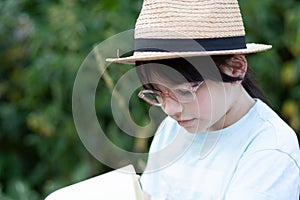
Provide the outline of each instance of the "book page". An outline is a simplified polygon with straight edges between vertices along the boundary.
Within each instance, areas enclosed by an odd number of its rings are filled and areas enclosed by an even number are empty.
[[[142,193],[140,186],[138,182],[138,178],[132,165],[127,166],[98,176],[93,178],[88,179],[78,183],[65,187],[54,192],[49,195],[45,200],[100,200],[136,200],[143,200]]]

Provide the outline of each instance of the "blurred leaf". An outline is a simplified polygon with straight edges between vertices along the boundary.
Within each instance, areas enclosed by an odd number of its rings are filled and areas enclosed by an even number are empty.
[[[107,38],[126,30],[133,28],[142,4],[142,0],[78,0],[39,0],[1,0],[0,5],[0,145],[0,199],[6,200],[27,199],[33,200],[42,199],[49,193],[58,188],[84,179],[106,171],[108,167],[101,164],[90,155],[81,142],[74,125],[72,113],[72,90],[77,71],[84,60],[93,47]],[[295,130],[299,135],[300,75],[299,57],[300,53],[300,5],[298,0],[279,1],[275,0],[239,0],[243,15],[246,28],[248,42],[273,44],[273,49],[267,52],[248,56],[249,66],[253,68],[262,87],[266,93],[270,104]],[[148,140],[136,139],[127,135],[118,128],[113,118],[110,105],[111,99],[111,92],[105,81],[100,80],[97,89],[95,106],[99,122],[110,138],[117,146],[131,151],[146,152],[148,147]],[[146,125],[150,122],[148,114],[149,107],[137,98],[135,93],[130,100],[130,116],[135,123],[141,126]],[[106,71],[114,84],[133,66],[117,65],[110,68]],[[86,73],[85,81],[86,85],[99,74],[99,70],[92,70]],[[141,166],[145,165],[144,161],[139,161]],[[112,152],[107,151],[108,156]]]
[[[8,192],[10,195],[12,199],[33,200],[38,200],[38,196],[35,192],[31,190],[29,185],[25,182],[20,180],[15,180],[17,181],[12,181],[8,186]]]
[[[283,65],[282,74],[281,72],[282,77],[282,81],[284,85],[289,86],[296,84],[299,79],[299,75],[300,71],[297,67],[293,62],[287,62]]]
[[[283,103],[282,112],[283,116],[286,117],[290,125],[295,129],[299,129],[300,125],[299,105],[298,103],[292,100],[287,100]]]

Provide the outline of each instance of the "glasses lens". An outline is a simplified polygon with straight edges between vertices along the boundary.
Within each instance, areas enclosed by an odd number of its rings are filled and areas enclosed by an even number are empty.
[[[194,100],[194,95],[192,91],[188,89],[176,89],[172,91],[175,97],[178,101],[182,103],[186,103],[190,102]]]
[[[191,102],[195,100],[195,93],[196,91],[203,82],[200,82],[190,88],[178,88],[165,92],[165,93],[154,91],[150,89],[143,90],[139,93],[139,97],[143,99],[150,104],[157,106],[161,106],[163,103],[166,97],[168,96],[173,99],[181,103],[187,103]]]
[[[161,96],[160,98],[159,94],[153,92],[148,90],[149,91],[144,91],[143,94],[143,99],[147,102],[153,105],[159,105],[161,103],[160,99],[161,101]]]

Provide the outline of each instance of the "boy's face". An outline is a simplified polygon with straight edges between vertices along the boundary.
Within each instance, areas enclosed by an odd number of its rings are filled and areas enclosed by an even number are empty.
[[[177,121],[179,125],[186,129],[189,132],[193,133],[197,133],[205,131],[211,131],[221,129],[227,126],[225,121],[226,115],[229,111],[233,103],[234,98],[237,94],[234,85],[230,83],[217,82],[209,80],[206,80],[197,90],[195,93],[195,100],[191,102],[187,103],[181,103],[174,99],[170,97],[166,97],[164,102],[161,107],[164,112],[171,117]],[[184,86],[175,86],[164,82],[165,87],[161,86],[157,86],[161,92],[167,92],[169,89],[166,88],[182,87]]]
[[[245,114],[248,108],[252,105],[253,101],[243,88],[242,83],[242,78],[235,81],[227,82],[222,82],[220,71],[231,77],[244,77],[247,70],[247,62],[245,56],[241,55],[233,55],[224,65],[219,65],[220,72],[216,66],[212,66],[210,62],[204,62],[205,66],[201,63],[201,78],[198,79],[198,76],[194,77],[195,70],[191,73],[189,69],[190,65],[186,66],[180,62],[180,66],[174,65],[179,69],[183,69],[187,70],[179,72],[173,69],[173,67],[169,68],[159,65],[152,71],[148,70],[147,74],[154,85],[157,90],[162,93],[163,99],[161,106],[165,113],[177,121],[179,125],[183,127],[188,131],[192,133],[197,133],[207,131],[212,131],[222,129],[232,124]],[[189,83],[185,77],[189,77],[189,80],[203,80],[203,77],[211,77],[205,80],[197,89],[194,93],[195,98],[191,101],[185,102],[178,100],[170,95],[172,90],[189,85],[191,87],[195,82]],[[147,68],[152,70],[154,68]],[[185,74],[187,71],[190,73]]]

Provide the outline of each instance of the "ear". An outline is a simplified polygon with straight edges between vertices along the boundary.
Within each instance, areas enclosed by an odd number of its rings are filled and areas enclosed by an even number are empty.
[[[230,76],[234,77],[238,77],[243,79],[247,71],[247,60],[245,56],[246,55],[233,55],[233,56],[225,62],[227,63],[220,66],[220,67],[223,72]]]

